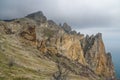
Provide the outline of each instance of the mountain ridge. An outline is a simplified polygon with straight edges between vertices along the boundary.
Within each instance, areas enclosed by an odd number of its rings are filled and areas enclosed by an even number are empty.
[[[25,48],[24,53],[28,52],[27,58],[28,57],[29,59],[31,52],[31,55],[36,62],[36,63],[40,63],[35,60],[37,59],[41,61],[45,61],[47,64],[51,64],[50,63],[54,65],[53,67],[57,70],[58,68],[58,72],[53,72],[55,71],[52,67],[52,65],[45,68],[51,68],[51,70],[47,70],[50,72],[48,72],[50,76],[49,77],[45,74],[47,74],[47,72],[44,74],[38,74],[38,72],[34,72],[39,76],[42,76],[42,78],[38,78],[34,79],[33,77],[28,78],[34,80],[40,80],[38,79],[45,80],[51,80],[49,79],[56,80],[66,80],[67,75],[69,79],[71,76],[71,80],[81,80],[79,77],[83,78],[82,80],[101,80],[99,79],[106,80],[115,80],[114,66],[113,65],[110,53],[106,53],[104,44],[102,38],[102,34],[100,33],[90,36],[85,36],[82,34],[75,32],[77,31],[72,31],[71,27],[66,23],[65,22],[62,26],[56,24],[55,22],[51,20],[47,20],[47,19],[41,11],[40,11],[30,14],[23,18],[13,20],[8,22],[0,21],[0,35],[7,38],[6,39],[6,40],[2,40],[2,37],[1,38],[1,41],[6,41],[7,42],[5,46],[3,46],[4,48],[8,44],[12,45],[19,44],[18,46],[22,48],[22,47]],[[22,53],[17,53],[16,54],[17,50],[15,50],[15,54],[13,51],[12,55],[17,55]],[[11,73],[10,71],[10,76],[14,78],[16,76],[12,76],[15,72]],[[49,78],[44,79],[44,77],[43,76],[47,76]],[[73,77],[73,79],[72,79],[72,75],[76,76],[78,78]],[[21,66],[25,65],[23,61],[21,65]],[[21,57],[22,57],[26,56],[23,53]],[[19,63],[15,60],[18,66],[19,66]],[[11,43],[7,40],[11,39]],[[4,53],[2,49],[0,53]],[[7,51],[7,55],[10,55],[9,51],[8,53]],[[39,65],[38,67],[42,66],[41,64],[37,64]],[[6,75],[4,72],[0,74]],[[19,56],[15,58],[17,59]],[[30,63],[29,61],[28,59],[28,63]],[[35,65],[34,63],[31,64]],[[32,50],[36,49],[35,50],[35,51]],[[58,65],[57,66],[57,67],[54,66]],[[26,49],[29,48],[28,50]],[[4,56],[6,55],[5,53]],[[37,57],[34,56],[36,55]],[[43,73],[45,72],[44,70]],[[67,72],[69,73],[64,73]],[[19,52],[19,48],[18,51]]]

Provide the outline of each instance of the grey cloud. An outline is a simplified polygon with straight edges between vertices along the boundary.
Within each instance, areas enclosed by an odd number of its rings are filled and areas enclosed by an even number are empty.
[[[73,26],[74,29],[80,28],[95,27],[109,27],[109,26],[117,24],[120,25],[119,20],[120,22],[120,7],[119,5],[120,1],[118,0],[90,0],[92,1],[86,0],[52,0],[19,0],[21,1],[15,0],[1,0],[0,3],[0,18],[3,19],[9,19],[23,17],[30,13],[41,10],[48,18],[48,19],[52,19],[58,23],[61,23],[66,22],[72,26]]]

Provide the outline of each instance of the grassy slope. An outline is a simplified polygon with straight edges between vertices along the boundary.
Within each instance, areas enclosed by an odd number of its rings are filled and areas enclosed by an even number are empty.
[[[0,36],[0,80],[7,80],[5,79],[11,80],[15,79],[17,80],[17,78],[25,78],[25,80],[26,80],[26,78],[33,80],[46,80],[52,76],[52,75],[56,70],[57,69],[55,63],[54,63],[51,61],[39,58],[39,53],[35,48],[31,47],[21,46],[18,41],[19,40],[15,40],[15,38],[9,36],[3,35],[5,36],[1,35]],[[12,61],[13,66],[10,66],[10,64]]]
[[[19,39],[18,41],[17,37],[12,36],[8,35],[1,35],[0,33],[0,80],[50,80],[54,72],[55,73],[57,70],[57,68],[55,63],[51,61],[46,58],[43,58],[43,55],[42,57],[40,53],[35,47],[24,45],[20,44]],[[75,75],[71,73],[69,76],[69,80],[89,80],[86,78]],[[12,61],[13,66],[10,66],[10,64]]]

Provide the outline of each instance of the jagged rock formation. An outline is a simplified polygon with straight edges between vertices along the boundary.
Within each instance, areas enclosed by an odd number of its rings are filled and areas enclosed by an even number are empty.
[[[47,21],[47,19],[41,11],[40,11],[36,12],[37,13],[27,15],[26,18],[29,18],[35,20],[38,24],[43,23]]]
[[[84,51],[84,55],[85,59],[88,64],[88,65],[91,69],[95,71],[96,74],[106,76],[107,78],[111,78],[109,77],[113,78],[114,72],[111,73],[111,70],[114,70],[113,63],[112,65],[112,60],[107,58],[109,57],[110,59],[111,55],[110,54],[106,54],[105,48],[104,45],[102,38],[102,34],[100,33],[96,34],[98,35],[93,36],[93,35],[89,37],[90,36],[86,36],[86,39],[85,37],[82,41],[81,39],[82,43],[83,44],[81,44]]]
[[[62,27],[65,31],[65,32],[70,33],[72,29],[71,28],[67,23],[64,23]]]
[[[32,14],[30,14],[24,18],[18,19],[8,22],[0,21],[0,35],[7,36],[8,36],[7,41],[10,37],[10,40],[14,42],[15,39],[15,43],[11,44],[8,42],[5,44],[9,43],[10,45],[19,44],[17,45],[26,49],[24,51],[28,53],[32,53],[30,52],[36,53],[31,55],[29,56],[32,57],[33,57],[30,61],[34,60],[37,63],[39,63],[39,59],[46,62],[46,63],[53,64],[48,66],[52,69],[48,70],[52,78],[52,75],[54,76],[54,79],[63,72],[61,70],[65,70],[69,72],[70,73],[67,73],[68,78],[70,77],[72,78],[67,80],[71,80],[115,80],[115,78],[114,67],[112,63],[112,59],[110,53],[106,53],[104,45],[102,38],[102,34],[100,33],[94,36],[95,35],[89,36],[87,35],[86,37],[82,34],[75,32],[77,31],[72,31],[71,27],[66,23],[62,24],[64,25],[62,26],[57,25],[54,21],[50,20],[46,20],[48,19],[43,15],[44,14],[40,11]],[[56,69],[55,64],[59,64],[63,69],[58,70],[62,72],[57,72],[60,74],[53,74],[55,72]],[[47,77],[47,79],[39,78],[41,80],[50,80],[50,77]],[[33,67],[39,67],[44,65],[42,64],[40,64],[36,65],[35,63],[36,66]],[[22,54],[23,56],[25,55],[29,58],[30,57],[25,54]],[[28,52],[26,47],[30,48]],[[37,55],[38,57],[35,57],[34,59],[34,55]],[[23,66],[24,63],[23,63],[19,66]],[[12,55],[18,55],[13,53],[12,53]],[[0,39],[2,42],[2,36]],[[47,75],[46,71],[44,75]],[[37,78],[37,76],[35,80],[39,80]],[[45,66],[45,68],[50,68]],[[54,70],[54,72],[52,71],[51,70],[53,70]],[[0,55],[2,52],[0,49],[1,52]],[[9,53],[6,54],[9,55]],[[54,68],[51,67],[54,66]],[[4,74],[2,73],[0,73],[0,74]],[[18,58],[19,60],[19,55]],[[34,63],[32,63],[33,64],[34,66]]]

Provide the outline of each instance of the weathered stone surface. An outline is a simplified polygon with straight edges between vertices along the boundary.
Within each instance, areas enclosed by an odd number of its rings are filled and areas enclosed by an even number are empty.
[[[50,25],[48,25],[50,28],[54,26],[58,26],[57,25],[53,20],[48,20],[48,24]]]
[[[37,12],[27,16],[24,18],[15,20],[8,23],[9,22],[0,21],[0,33],[3,34],[7,35],[12,34],[9,36],[15,36],[18,40],[19,41],[23,43],[23,42],[30,45],[31,46],[35,46],[36,49],[43,55],[50,54],[46,56],[48,57],[52,57],[50,59],[54,61],[57,59],[58,60],[66,60],[67,62],[61,61],[65,66],[68,70],[73,71],[73,73],[77,73],[74,75],[83,75],[81,74],[92,76],[93,73],[93,75],[96,77],[102,77],[103,79],[111,80],[115,79],[114,68],[112,61],[112,57],[111,57],[110,53],[106,53],[104,44],[102,39],[102,35],[103,34],[99,33],[95,35],[90,35],[92,36],[87,35],[85,38],[83,34],[77,34],[74,30],[72,33],[72,30],[70,26],[66,23],[64,23],[62,27],[58,26],[54,21],[50,20],[47,21],[47,19],[43,14],[42,12]],[[77,67],[80,65],[81,65],[86,68]],[[56,55],[60,55],[58,56],[56,58]],[[77,69],[72,69],[72,68],[76,68]],[[91,71],[92,73],[92,74],[90,74]],[[65,58],[67,59],[62,59]],[[86,72],[89,71],[88,73]],[[37,21],[37,25],[36,23]]]
[[[87,63],[89,67],[93,70],[94,70],[97,75],[105,76],[106,78],[113,79],[115,78],[113,65],[110,54],[111,53],[107,54],[106,53],[104,45],[102,38],[102,34],[100,33],[96,34],[98,35],[92,36],[86,36],[86,38],[82,40],[83,44],[82,42],[82,46],[84,50],[84,56]]]
[[[70,33],[72,29],[71,28],[67,23],[64,23],[62,27],[65,31],[65,32]]]
[[[70,33],[74,35],[78,33],[74,30],[70,32]]]
[[[48,20],[47,19],[42,12],[43,11],[38,11],[38,12],[27,15],[26,17],[34,20],[38,23],[36,24],[44,23]]]

